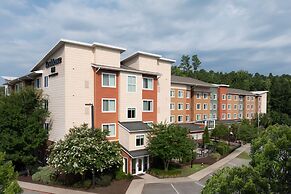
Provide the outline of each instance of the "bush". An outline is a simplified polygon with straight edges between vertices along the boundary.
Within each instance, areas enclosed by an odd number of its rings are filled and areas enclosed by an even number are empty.
[[[220,159],[221,155],[219,153],[215,152],[216,153],[212,153],[211,152],[210,157],[216,160],[217,161]]]
[[[38,182],[40,182],[46,184],[52,184],[56,182],[56,170],[53,168],[49,166],[44,166],[46,167],[39,167],[38,169],[39,171],[32,175],[32,180]]]
[[[92,181],[89,179],[86,180],[77,182],[78,183],[73,184],[73,187],[78,188],[84,188],[89,189],[91,187]]]
[[[99,177],[96,181],[96,184],[100,186],[109,186],[111,182],[112,178],[112,176],[107,174],[105,175],[101,175],[100,178]]]
[[[220,155],[224,155],[228,153],[229,151],[229,147],[226,143],[220,142],[219,143],[218,142],[216,146],[216,150]]]
[[[116,180],[131,179],[132,177],[133,176],[129,174],[125,174],[122,170],[121,168],[119,169],[115,172],[115,178]]]
[[[181,175],[182,171],[181,169],[170,169],[167,171],[159,169],[152,169],[148,172],[152,175],[160,178],[167,178],[176,177],[180,175]]]

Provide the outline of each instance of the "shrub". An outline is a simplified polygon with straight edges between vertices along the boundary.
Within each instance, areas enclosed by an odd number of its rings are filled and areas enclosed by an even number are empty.
[[[211,152],[210,157],[216,160],[217,161],[220,159],[221,155],[219,153],[215,152],[216,153],[212,153]]]
[[[73,184],[73,187],[78,188],[84,188],[89,189],[91,186],[92,181],[89,179],[86,180],[77,182],[78,183]]]
[[[101,175],[100,178],[99,177],[96,181],[96,184],[100,186],[109,186],[111,182],[112,178],[112,176],[107,174],[105,175]]]
[[[218,142],[216,146],[216,150],[220,155],[224,155],[228,153],[229,151],[229,147],[226,143],[220,142],[219,143]]]
[[[148,172],[154,176],[161,178],[167,178],[176,177],[180,175],[181,175],[182,171],[181,169],[171,169],[167,171],[159,169],[152,169]]]
[[[56,170],[53,168],[49,166],[44,166],[46,167],[39,167],[38,169],[39,171],[32,175],[32,180],[38,182],[40,182],[46,184],[52,184],[56,182]]]
[[[121,168],[119,169],[115,172],[115,178],[116,180],[131,179],[132,177],[133,176],[129,174],[125,174],[122,170]]]

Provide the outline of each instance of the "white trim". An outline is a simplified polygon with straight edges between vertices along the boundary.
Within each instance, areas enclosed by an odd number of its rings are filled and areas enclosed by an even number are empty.
[[[150,91],[154,90],[154,79],[150,77],[142,77],[142,86],[143,90],[152,90]],[[151,79],[152,81],[152,88],[144,88],[144,79]]]
[[[152,108],[151,106],[152,110],[149,111],[145,110],[144,109],[144,104],[142,104],[142,112],[154,112],[154,100],[152,99],[142,99],[142,103],[144,103],[144,101],[151,101],[152,103]]]
[[[129,93],[133,93],[137,92],[137,76],[135,75],[127,75],[127,87],[126,85],[127,89],[128,94]],[[129,91],[129,86],[128,88],[129,81],[129,77],[135,77],[135,91]]]
[[[197,92],[195,95],[196,97],[194,98],[198,99],[201,99],[201,95],[202,93],[201,92]],[[197,97],[198,94],[199,97]]]
[[[102,87],[107,88],[116,88],[116,73],[112,73],[102,72],[102,76],[101,80],[102,84]],[[103,76],[104,74],[113,75],[114,75],[114,86],[107,86],[103,85]]]
[[[190,115],[186,115],[185,118],[186,123],[187,122],[190,122],[191,120]],[[189,120],[187,120],[187,118],[188,116]]]
[[[175,110],[175,103],[170,103],[170,110]],[[171,108],[171,105],[173,105],[173,108]]]
[[[183,121],[183,115],[178,115],[177,117],[177,121],[178,123],[182,123]],[[182,121],[179,121],[179,117],[182,117]]]
[[[200,103],[196,103],[196,107],[195,105],[196,110],[197,110],[201,110],[201,103]],[[200,106],[200,108],[198,109],[197,106],[199,104]]]
[[[184,91],[182,90],[178,90],[178,94],[177,97],[179,98],[184,98]],[[182,92],[182,96],[181,97],[179,96],[179,92]]]
[[[203,94],[203,99],[209,99],[208,98],[208,93],[204,93]],[[207,97],[205,98],[204,95],[206,94]]]
[[[186,110],[190,110],[191,108],[190,103],[186,103],[186,107],[185,108]],[[189,105],[189,108],[187,108],[187,105]]]
[[[101,103],[102,107],[101,111],[102,109],[102,113],[116,113],[116,108],[117,110],[116,103],[116,98],[102,98],[101,101],[102,105]],[[103,100],[114,100],[115,106],[115,111],[103,111]]]
[[[111,136],[109,135],[105,137],[116,137],[116,132],[117,132],[116,127],[116,123],[102,123],[101,127],[102,125],[102,132],[103,130],[104,125],[114,125],[115,129],[115,135],[113,136]]]
[[[175,97],[175,92],[176,94],[175,89],[171,89],[170,92],[170,97],[173,98]],[[173,96],[171,95],[172,93],[173,91]]]
[[[43,86],[44,88],[48,88],[49,86],[49,76],[44,76],[43,79]],[[46,83],[45,78],[47,78],[47,86],[44,84]]]
[[[175,115],[170,115],[170,120],[169,118],[170,123],[176,123],[175,122]],[[171,117],[173,117],[173,121],[171,122]]]
[[[177,110],[183,110],[184,110],[184,103],[178,103],[177,106]],[[179,106],[179,105],[183,105],[181,107],[183,108],[180,109]]]
[[[203,111],[204,110],[208,110],[208,104],[207,103],[203,103]],[[205,109],[204,105],[206,105],[206,107]]]
[[[135,134],[135,147],[139,148],[145,146],[145,134]],[[143,136],[144,137],[143,140],[143,145],[141,145],[137,146],[136,144],[137,136]]]
[[[137,117],[137,108],[136,107],[127,107],[126,110],[126,118],[132,120],[132,119],[136,119]],[[128,109],[130,108],[131,109],[135,109],[135,117],[133,118],[129,118],[128,115]]]

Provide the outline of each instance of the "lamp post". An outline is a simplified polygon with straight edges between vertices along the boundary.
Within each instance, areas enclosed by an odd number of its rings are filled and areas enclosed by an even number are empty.
[[[91,126],[92,124],[91,128],[94,129],[94,105],[91,103],[86,103],[85,106],[90,106],[91,108]]]

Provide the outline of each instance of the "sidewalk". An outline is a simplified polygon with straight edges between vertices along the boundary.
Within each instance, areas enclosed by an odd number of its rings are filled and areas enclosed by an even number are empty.
[[[38,192],[42,193],[41,192],[53,194],[67,194],[65,193],[72,194],[95,194],[97,193],[92,193],[88,192],[73,190],[69,189],[65,189],[57,187],[50,186],[38,184],[31,183],[20,181],[18,181],[18,185],[19,184],[21,188],[30,190]]]

